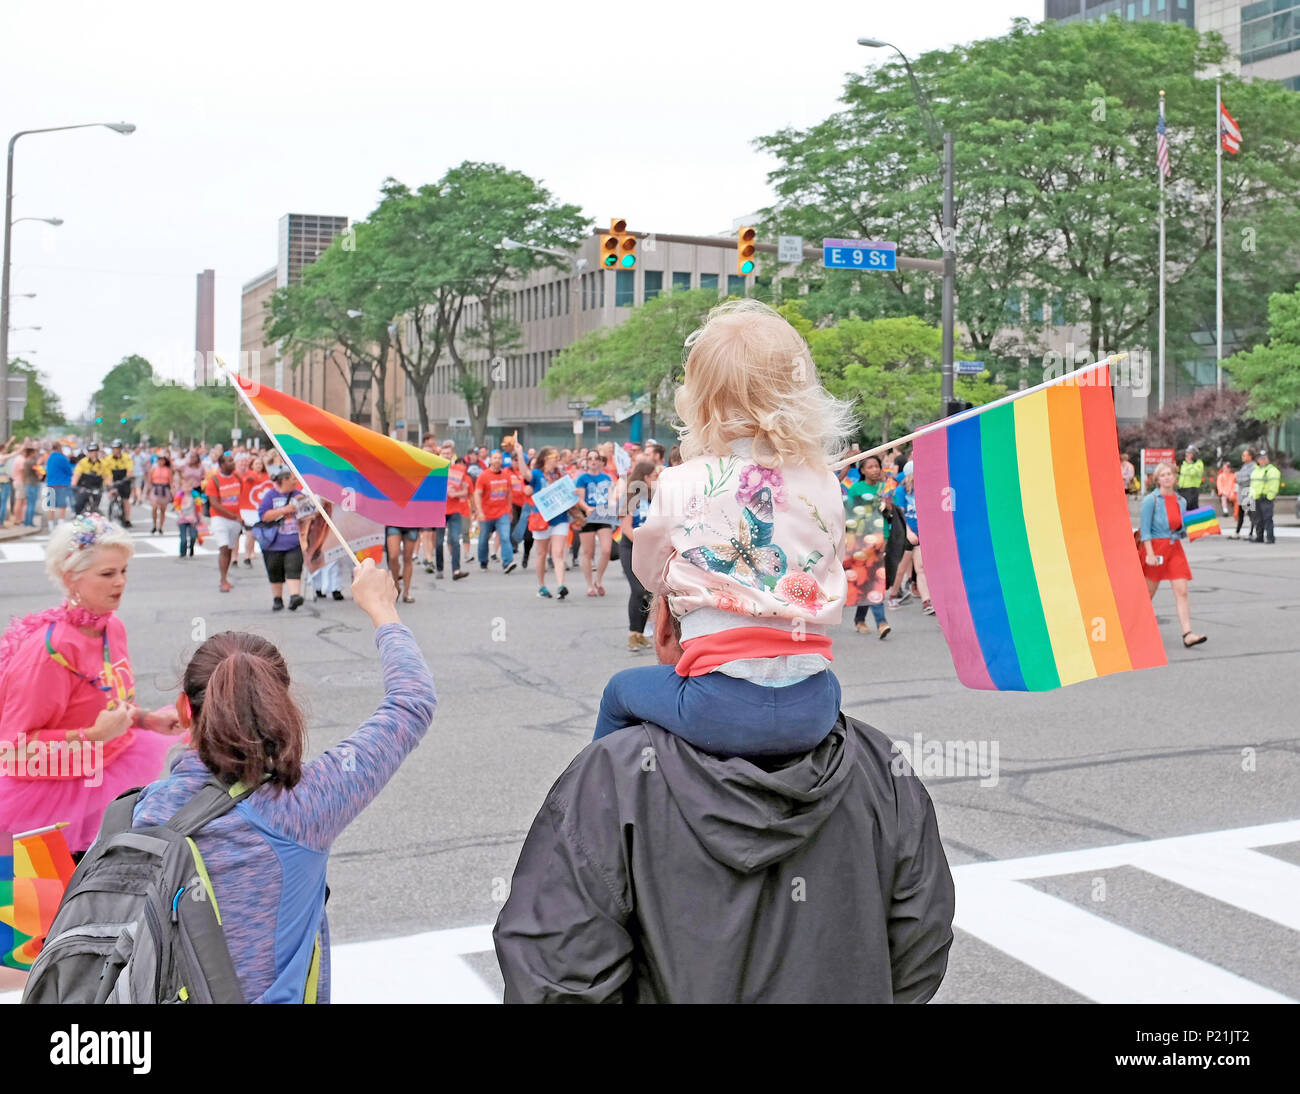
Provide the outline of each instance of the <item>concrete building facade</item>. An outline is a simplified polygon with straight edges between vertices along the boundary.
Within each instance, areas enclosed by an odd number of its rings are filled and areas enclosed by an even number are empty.
[[[195,368],[194,381],[196,387],[210,382],[213,378],[209,373],[215,348],[215,272],[209,268],[197,274],[195,356]]]

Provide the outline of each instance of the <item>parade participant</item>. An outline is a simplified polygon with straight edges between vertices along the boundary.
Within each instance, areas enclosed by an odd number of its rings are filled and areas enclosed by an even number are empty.
[[[133,545],[129,535],[96,513],[78,516],[53,530],[45,554],[45,571],[65,598],[61,606],[13,620],[0,640],[0,832],[20,832],[62,822],[69,849],[79,855],[88,848],[98,832],[104,809],[124,790],[147,783],[162,773],[165,754],[180,729],[174,710],[168,707],[147,713],[134,704],[134,681],[125,628],[115,613],[122,604]]]
[[[531,476],[522,448],[516,440],[511,449],[509,473],[511,477],[511,539],[514,552],[518,555],[522,551],[522,568],[526,570],[533,543],[532,536],[528,528],[529,498],[527,487]]]
[[[22,524],[27,527],[35,527],[35,520],[38,510],[43,465],[39,462],[40,452],[36,445],[30,444],[22,451],[21,480],[23,489],[24,513]]]
[[[74,505],[74,493],[71,486],[72,466],[64,451],[63,442],[55,441],[52,446],[46,464],[46,485],[50,491],[49,509],[53,514],[54,521],[60,522],[66,519],[68,510]]]
[[[1133,493],[1137,492],[1136,479],[1136,470],[1132,462],[1131,457],[1127,454],[1121,454],[1121,473],[1123,481],[1125,493]]]
[[[266,525],[275,524],[276,528],[273,538],[264,539],[262,552],[266,571],[273,595],[272,611],[284,610],[283,590],[287,584],[289,595],[288,610],[295,611],[305,602],[300,593],[303,561],[297,516],[297,499],[303,496],[297,485],[294,473],[287,468],[280,468],[273,477],[273,487],[263,495],[258,507],[258,521]]]
[[[843,565],[844,509],[838,482],[826,465],[853,427],[852,407],[832,397],[817,379],[806,342],[784,318],[757,300],[738,300],[714,307],[702,328],[689,336],[684,382],[675,395],[685,463],[662,471],[649,515],[637,534],[633,558],[634,573],[650,593],[664,595],[680,621],[686,657],[674,667],[630,668],[614,675],[602,696],[596,736],[649,720],[718,756],[804,752],[823,740],[836,724],[841,687],[829,667],[833,651],[829,628],[838,624],[847,592]]]
[[[817,748],[796,757],[719,759],[650,723],[602,738],[582,751],[551,788],[524,841],[493,936],[507,1003],[611,1002],[714,1003],[925,1003],[939,990],[953,939],[954,887],[932,801],[887,734],[842,714]],[[679,663],[684,654],[673,615],[661,597],[655,603],[654,646],[663,667]]]
[[[227,576],[244,527],[238,511],[242,482],[235,474],[235,460],[229,452],[222,452],[215,469],[205,482],[205,497],[211,513],[209,520],[213,540],[219,549],[220,592],[228,592],[232,589]]]
[[[198,535],[199,507],[199,491],[195,489],[179,489],[174,493],[173,506],[176,511],[180,546],[180,557],[193,556]]]
[[[444,573],[444,547],[449,551],[453,580],[462,580],[470,575],[461,568],[461,546],[464,529],[470,518],[470,491],[472,483],[463,461],[458,459],[454,443],[446,440],[441,447],[441,454],[448,462],[448,477],[445,527],[436,530],[435,554],[437,577],[442,580]]]
[[[915,588],[922,600],[922,610],[924,614],[931,615],[935,614],[924,573],[919,537],[914,488],[913,463],[909,460],[904,466],[902,476],[903,480],[894,491],[893,504],[903,518],[899,525],[905,538],[902,550],[906,552],[897,570],[889,596],[889,607],[896,607],[911,594],[902,592],[902,588],[910,579],[914,579]]]
[[[1256,510],[1250,487],[1252,475],[1255,469],[1254,454],[1251,449],[1247,448],[1242,451],[1242,463],[1236,474],[1236,524],[1233,539],[1239,539],[1245,517],[1249,514],[1250,520],[1248,538],[1253,538],[1256,525]]]
[[[478,555],[480,570],[487,571],[489,559],[489,541],[494,533],[498,536],[500,556],[504,573],[509,574],[517,568],[514,556],[510,524],[511,496],[511,476],[504,470],[502,453],[498,450],[491,453],[487,466],[478,477],[474,485],[475,502],[479,524]]]
[[[300,537],[303,541],[303,565],[309,572],[316,599],[320,600],[330,596],[337,601],[345,600],[342,590],[343,568],[347,560],[340,558],[327,560],[327,553],[340,546],[348,551],[348,545],[339,538],[326,520],[322,519],[319,514],[314,514],[307,525],[307,533],[303,535],[300,527]],[[333,505],[329,500],[318,499],[321,512],[328,516],[333,514]]]
[[[434,554],[435,542],[443,533],[445,529],[436,529],[431,528],[422,530],[419,542],[418,558],[427,574],[434,574]],[[425,435],[421,443],[422,450],[433,455],[440,455],[442,447],[432,432]]]
[[[1251,496],[1256,510],[1256,520],[1252,541],[1270,544],[1275,544],[1274,521],[1274,501],[1280,489],[1281,478],[1279,469],[1271,463],[1267,452],[1261,450],[1256,456],[1256,465],[1251,474],[1250,487]]]
[[[603,576],[610,560],[613,532],[618,515],[611,504],[612,477],[607,473],[605,457],[596,451],[588,453],[585,471],[576,478],[576,485],[590,511],[579,534],[581,549],[581,565],[588,596],[604,596]],[[595,572],[593,581],[593,554],[599,551],[594,561]]]
[[[568,596],[568,589],[564,583],[565,569],[565,551],[570,524],[569,511],[563,510],[548,520],[535,510],[529,517],[529,525],[537,550],[536,572],[538,583],[537,597],[553,598],[545,583],[545,576],[548,557],[553,567],[558,585],[556,595],[561,602]],[[554,447],[546,446],[539,450],[534,460],[530,478],[529,493],[534,496],[549,485],[560,479],[559,453]]]
[[[72,484],[76,491],[75,513],[79,514],[89,509],[97,511],[99,506],[103,487],[107,472],[101,459],[98,443],[92,441],[86,447],[85,456],[75,464]]]
[[[651,641],[644,635],[652,598],[635,574],[632,563],[635,538],[649,513],[651,500],[659,475],[658,467],[650,460],[642,460],[633,466],[626,477],[620,481],[619,510],[624,514],[620,519],[621,539],[618,546],[620,562],[629,585],[628,613],[629,625],[628,651],[635,653],[651,646]]]
[[[236,458],[236,473],[241,482],[239,505],[240,517],[244,520],[244,514],[258,511],[262,497],[269,487],[270,477],[261,458],[242,454]],[[244,556],[243,561],[244,565],[251,568],[253,555],[257,545],[250,527],[242,536]]]
[[[165,534],[166,507],[173,501],[174,495],[172,487],[174,472],[171,461],[166,455],[160,455],[148,472],[149,490],[149,498],[151,509],[152,523],[151,534]]]
[[[111,480],[111,489],[116,492],[121,502],[123,511],[122,526],[131,529],[130,512],[134,464],[130,456],[123,451],[123,441],[116,439],[112,442],[111,454],[102,462]]]
[[[168,776],[146,788],[135,805],[133,822],[136,829],[164,824],[214,776],[227,787],[237,783],[261,787],[195,836],[245,1001],[256,1003],[328,1002],[330,997],[329,927],[326,912],[326,874],[331,847],[340,834],[381,791],[429,728],[437,703],[432,677],[412,633],[399,620],[394,604],[396,590],[389,574],[368,559],[358,569],[352,581],[353,599],[373,623],[386,694],[372,715],[350,737],[309,762],[305,717],[292,696],[290,675],[282,653],[261,636],[225,631],[208,639],[188,661],[176,707],[189,730],[193,744],[174,761]]]
[[[388,566],[395,584],[400,587],[402,602],[407,603],[414,603],[414,599],[410,594],[410,590],[414,567],[414,558],[417,547],[421,529],[397,526],[387,526],[385,530],[385,541]]]
[[[197,450],[192,450],[185,462],[176,468],[176,489],[201,492],[206,476],[201,456]]]
[[[11,437],[0,449],[0,528],[10,524],[11,503],[13,499],[13,483],[12,464],[15,458],[16,439]]]
[[[1184,461],[1179,468],[1177,476],[1178,493],[1183,497],[1185,504],[1185,511],[1193,511],[1199,507],[1199,495],[1204,475],[1204,461],[1197,458],[1198,450],[1195,445],[1187,445]]]
[[[867,633],[866,615],[869,609],[875,621],[879,640],[886,639],[893,629],[886,620],[884,603],[885,577],[884,555],[889,533],[888,512],[893,506],[885,487],[881,462],[875,455],[861,459],[861,477],[849,487],[845,498],[846,522],[845,567],[848,584],[847,605],[855,606],[854,627],[861,633]]]
[[[1178,474],[1172,463],[1162,463],[1155,468],[1156,489],[1144,498],[1141,508],[1139,535],[1143,554],[1142,566],[1149,593],[1152,599],[1161,580],[1170,580],[1185,648],[1205,643],[1207,636],[1194,634],[1191,629],[1188,586],[1192,576],[1181,542],[1186,536],[1184,520],[1187,509],[1186,500],[1174,490]]]

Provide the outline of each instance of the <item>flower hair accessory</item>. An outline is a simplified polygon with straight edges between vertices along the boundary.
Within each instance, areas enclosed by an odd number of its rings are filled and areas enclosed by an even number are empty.
[[[97,513],[88,513],[75,516],[71,522],[76,534],[69,549],[69,555],[78,550],[85,550],[94,546],[111,528],[109,522],[101,515]]]

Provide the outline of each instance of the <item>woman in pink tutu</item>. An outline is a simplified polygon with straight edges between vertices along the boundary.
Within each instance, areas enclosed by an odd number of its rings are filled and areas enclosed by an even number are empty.
[[[166,752],[182,731],[176,711],[168,706],[147,713],[134,704],[134,680],[123,622],[114,615],[121,602],[133,546],[129,535],[96,513],[82,515],[55,528],[46,551],[46,572],[67,599],[61,606],[13,620],[0,640],[0,831],[21,832],[65,821],[68,847],[76,854],[85,851],[96,837],[106,806],[124,790],[147,784],[163,773]]]

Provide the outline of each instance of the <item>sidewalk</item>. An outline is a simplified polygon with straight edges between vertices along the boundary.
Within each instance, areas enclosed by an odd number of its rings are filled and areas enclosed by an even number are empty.
[[[37,526],[29,527],[22,525],[13,525],[0,527],[0,541],[25,538],[26,536],[35,535],[43,530],[43,524],[38,524]]]
[[[1274,513],[1274,528],[1300,528],[1300,519],[1297,516],[1295,496],[1280,496],[1275,500]],[[1235,526],[1235,519],[1222,516],[1218,496],[1204,492],[1200,497],[1200,507],[1212,506],[1229,535]],[[1131,525],[1134,529],[1139,526],[1141,497],[1130,495],[1128,499]],[[1243,536],[1249,525],[1248,519],[1243,528]]]

